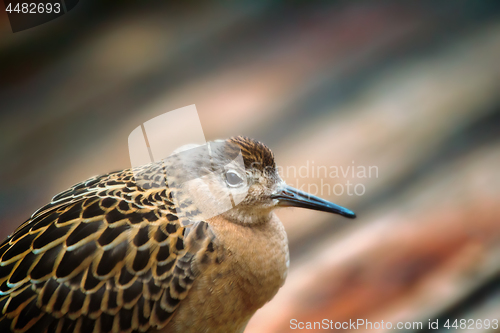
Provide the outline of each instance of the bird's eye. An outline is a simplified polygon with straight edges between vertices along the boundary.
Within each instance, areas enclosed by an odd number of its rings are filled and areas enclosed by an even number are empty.
[[[243,183],[243,179],[236,173],[233,171],[229,171],[225,173],[226,183],[230,186],[237,186]]]

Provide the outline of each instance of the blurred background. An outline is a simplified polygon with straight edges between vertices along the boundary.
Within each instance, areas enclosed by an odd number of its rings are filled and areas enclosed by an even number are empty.
[[[129,167],[127,137],[136,126],[158,115],[191,104],[196,104],[207,141],[242,134],[265,142],[273,151],[287,181],[355,211],[359,218],[352,220],[314,211],[287,209],[278,212],[288,232],[292,262],[287,282],[274,299],[255,314],[247,328],[246,333],[289,332],[292,318],[300,322],[330,320],[339,322],[362,319],[374,322],[421,321],[425,331],[429,321],[455,319],[500,319],[500,1],[214,1],[198,2],[131,1],[111,2],[82,0],[72,11],[44,25],[12,34],[5,11],[0,13],[0,237],[4,238],[55,194],[91,176]],[[358,186],[347,194],[346,181]],[[364,177],[358,170],[376,167]],[[491,329],[474,327],[474,332],[495,331]],[[349,167],[356,167],[356,173],[344,172]]]

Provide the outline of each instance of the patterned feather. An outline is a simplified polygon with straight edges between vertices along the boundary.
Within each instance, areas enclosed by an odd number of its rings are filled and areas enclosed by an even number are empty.
[[[145,332],[153,328],[161,328],[166,325],[179,304],[185,297],[203,265],[211,261],[210,254],[214,252],[213,237],[206,222],[202,221],[189,225],[175,210],[170,189],[162,185],[158,172],[162,164],[151,164],[138,171],[148,182],[138,187],[134,180],[134,174],[130,169],[92,178],[76,185],[54,197],[50,203],[37,211],[0,246],[0,332],[62,332],[102,333],[107,332]]]

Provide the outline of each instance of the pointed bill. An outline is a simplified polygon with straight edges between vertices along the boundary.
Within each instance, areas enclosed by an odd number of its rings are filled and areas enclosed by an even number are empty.
[[[308,193],[299,190],[287,185],[271,196],[273,199],[277,199],[279,201],[278,206],[285,207],[299,207],[309,209],[338,214],[348,218],[354,218],[356,217],[355,213],[348,209],[335,204]]]

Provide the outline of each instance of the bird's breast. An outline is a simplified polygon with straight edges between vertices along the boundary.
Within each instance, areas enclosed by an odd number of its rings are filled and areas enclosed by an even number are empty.
[[[226,222],[224,226],[217,226],[214,222],[213,228],[222,249],[222,261],[220,265],[224,267],[230,281],[239,284],[239,291],[246,293],[249,301],[259,308],[273,297],[284,282],[287,274],[289,261],[288,243],[286,233],[282,224],[274,213],[269,222],[254,226],[239,225]]]
[[[216,237],[215,241],[218,260],[208,265],[196,280],[186,299],[182,302],[175,316],[169,326],[177,331],[189,331],[189,327],[183,327],[185,323],[199,327],[204,332],[241,332],[252,315],[275,295],[286,279],[289,262],[289,257],[287,237],[283,226],[277,217],[273,214],[269,222],[258,225],[238,225],[219,218],[211,219],[209,223]]]

